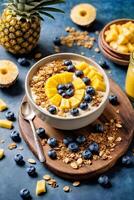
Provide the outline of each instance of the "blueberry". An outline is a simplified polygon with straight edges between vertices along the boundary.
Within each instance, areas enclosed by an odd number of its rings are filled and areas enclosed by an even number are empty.
[[[93,127],[93,132],[102,133],[104,132],[104,126],[103,125],[98,123],[99,124],[95,124]]]
[[[20,142],[21,140],[19,132],[18,132],[14,130],[15,131],[12,131],[10,135],[11,139],[15,142]]]
[[[23,156],[20,154],[16,154],[18,155],[15,155],[14,159],[16,163],[17,164],[21,166],[22,165],[24,165],[25,161],[24,163]]]
[[[75,73],[76,76],[78,77],[82,77],[84,74],[82,70],[77,70]]]
[[[26,170],[29,176],[34,177],[37,175],[36,170],[37,169],[33,166],[29,166],[29,168],[28,166]]]
[[[84,150],[82,153],[82,157],[87,160],[92,158],[92,154],[90,150],[88,149]]]
[[[88,77],[84,77],[83,79],[82,77],[83,82],[87,85],[91,84],[90,83],[90,79]]]
[[[109,69],[110,68],[106,61],[102,61],[100,64],[100,66],[104,69]]]
[[[74,90],[73,89],[69,89],[66,91],[66,95],[69,97],[73,96],[74,92]]]
[[[20,58],[19,57],[18,62],[21,66],[29,66],[30,64],[30,62],[25,58]]]
[[[131,157],[127,155],[123,156],[121,160],[123,165],[126,166],[130,166],[132,163],[132,157]]]
[[[22,198],[22,199],[26,200],[30,200],[31,198],[31,196],[29,190],[25,188],[24,188],[20,190],[20,195]]]
[[[118,105],[119,104],[118,99],[116,95],[110,95],[109,98],[109,102],[113,105]]]
[[[86,90],[86,93],[90,95],[95,95],[95,90],[92,86],[88,86]]]
[[[84,135],[80,135],[76,138],[76,142],[79,144],[83,144],[86,140],[86,139]]]
[[[67,98],[68,94],[67,96],[66,92],[63,92],[62,95],[63,98]]]
[[[59,84],[57,88],[59,90],[65,90],[66,88],[64,84]]]
[[[36,132],[38,136],[42,139],[46,138],[45,137],[45,133],[46,135],[45,129],[40,127],[41,128],[36,129]]]
[[[83,110],[87,110],[88,108],[88,104],[86,102],[82,102],[80,105],[80,108]]]
[[[52,159],[56,159],[57,157],[56,151],[54,149],[50,149],[48,152],[48,156]]]
[[[56,147],[57,146],[57,142],[56,138],[52,137],[48,139],[47,142],[48,143],[50,147]]]
[[[60,46],[61,45],[61,41],[59,37],[56,37],[53,42],[55,44],[53,45]]]
[[[57,112],[57,110],[55,106],[50,106],[48,110],[51,114],[56,114]]]
[[[9,120],[14,121],[15,119],[15,115],[12,111],[8,111],[7,113],[6,111],[6,118]]]
[[[104,175],[101,175],[98,179],[98,183],[104,187],[108,186],[110,183],[108,176]]]
[[[65,85],[66,89],[72,89],[73,88],[73,84],[71,83],[69,83]]]
[[[68,144],[73,142],[74,141],[72,137],[66,137],[63,139],[63,143],[67,146],[68,146]]]
[[[61,96],[64,92],[64,90],[60,89],[59,91],[58,89],[58,92]]]
[[[75,66],[73,65],[68,65],[67,67],[67,71],[70,72],[74,72],[75,70]]]
[[[89,145],[89,150],[93,153],[98,153],[99,151],[99,145],[95,142],[93,142],[93,143]]]
[[[71,115],[76,116],[80,115],[79,114],[79,109],[78,108],[74,108],[70,111]]]
[[[65,67],[66,66],[72,65],[72,61],[70,60],[65,60],[64,63]]]
[[[90,103],[92,100],[92,96],[88,94],[86,94],[84,98],[84,101],[88,103]]]
[[[77,152],[79,149],[79,145],[78,147],[77,143],[73,142],[68,145],[68,149],[73,152]]]

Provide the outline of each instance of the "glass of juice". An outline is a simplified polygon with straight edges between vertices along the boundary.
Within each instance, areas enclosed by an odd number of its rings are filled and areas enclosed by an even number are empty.
[[[132,53],[131,53],[130,57],[130,61],[127,73],[125,85],[125,89],[127,94],[130,98],[131,99],[134,101],[134,52]]]

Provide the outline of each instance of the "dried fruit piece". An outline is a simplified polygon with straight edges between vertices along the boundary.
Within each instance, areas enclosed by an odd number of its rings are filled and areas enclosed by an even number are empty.
[[[8,107],[5,102],[1,99],[0,100],[0,111],[2,111],[8,108]]]
[[[0,149],[0,161],[4,156],[4,149]]]
[[[74,181],[72,185],[75,187],[76,187],[80,185],[80,181],[75,181],[75,183]]]
[[[38,182],[37,180],[36,191],[36,195],[39,195],[46,192],[46,185],[45,180],[39,180]]]
[[[0,120],[0,127],[3,128],[11,129],[13,125],[13,122],[8,120]]]
[[[8,87],[13,84],[16,80],[18,76],[19,72],[17,66],[12,62],[8,60],[1,60],[0,63],[0,87]]]
[[[16,149],[14,148],[18,148],[17,147],[16,143],[12,143],[8,145],[8,149],[11,150]]]
[[[79,4],[72,8],[70,16],[73,22],[79,25],[83,26],[87,26],[89,25],[95,20],[96,16],[96,8],[90,4],[82,3],[84,4]]]
[[[43,176],[43,179],[47,181],[51,179],[51,176],[47,174]]]

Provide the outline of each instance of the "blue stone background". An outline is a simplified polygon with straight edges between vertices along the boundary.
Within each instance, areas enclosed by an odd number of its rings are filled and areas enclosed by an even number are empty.
[[[118,164],[111,170],[107,173],[111,180],[113,186],[109,189],[105,189],[96,183],[96,180],[92,180],[83,182],[79,188],[72,187],[72,192],[66,193],[62,189],[64,185],[70,185],[71,187],[71,182],[62,179],[57,177],[42,166],[30,151],[24,141],[18,146],[22,146],[25,148],[21,153],[23,154],[25,161],[29,158],[34,158],[37,162],[37,166],[38,178],[31,178],[27,175],[26,170],[27,163],[24,167],[17,167],[13,159],[15,154],[19,153],[20,151],[16,149],[11,151],[7,148],[8,144],[12,142],[10,138],[10,130],[0,129],[0,138],[5,140],[5,144],[0,144],[0,148],[4,148],[6,156],[0,163],[0,200],[19,200],[20,198],[19,193],[20,189],[25,187],[29,189],[34,199],[42,199],[51,200],[55,199],[60,200],[82,200],[80,199],[87,200],[91,199],[94,200],[133,200],[134,196],[134,168],[123,168]],[[67,0],[65,5],[60,5],[59,7],[65,10],[65,15],[59,14],[55,14],[56,21],[49,19],[45,18],[45,20],[42,24],[42,30],[40,40],[37,49],[42,52],[43,56],[46,56],[54,53],[52,45],[53,44],[53,40],[56,36],[65,35],[65,27],[70,26],[80,29],[80,28],[72,23],[69,16],[71,8],[76,4],[81,2],[85,2],[93,4],[97,9],[97,18],[95,23],[89,29],[90,34],[93,35],[95,30],[101,30],[106,23],[112,20],[120,18],[134,18],[134,0],[84,0]],[[26,74],[30,67],[25,67],[19,66],[17,62],[17,57],[14,56],[7,52],[0,46],[0,59],[9,59],[16,63],[18,66],[20,71],[19,78],[14,86],[13,86],[8,89],[0,89],[0,98],[4,99],[9,106],[9,109],[15,112],[16,116],[18,115],[18,111],[20,103],[22,98],[25,93],[24,88],[24,82]],[[55,189],[48,186],[47,188],[48,192],[44,196],[36,197],[35,193],[36,181],[42,178],[43,174],[49,174],[53,176],[57,180],[59,187]],[[111,75],[114,80],[124,89],[125,78],[126,74],[126,67],[118,66],[107,60],[109,65],[112,73]],[[79,47],[74,46],[73,48],[62,47],[62,52],[72,52],[79,53],[84,52],[86,56],[90,57],[95,54],[94,60],[98,61],[101,60],[106,60],[101,53],[99,54],[95,53],[93,49],[91,50],[86,49]],[[30,55],[29,57],[31,65],[35,62]],[[18,125],[17,120],[14,124],[14,128],[18,130]],[[0,118],[4,118],[5,112],[0,113]],[[1,11],[3,7],[2,3],[6,1],[2,0],[0,7]]]

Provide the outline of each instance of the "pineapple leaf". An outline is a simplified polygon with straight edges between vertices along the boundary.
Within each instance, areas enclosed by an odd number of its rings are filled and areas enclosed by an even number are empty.
[[[54,16],[49,13],[42,11],[40,11],[40,13],[49,17],[55,20]]]
[[[56,8],[48,7],[40,7],[39,10],[40,13],[40,10],[45,11],[57,12],[64,13],[64,11],[60,9]]]

